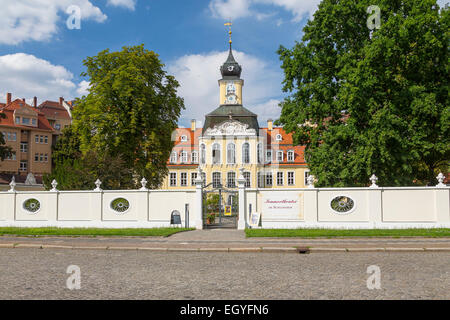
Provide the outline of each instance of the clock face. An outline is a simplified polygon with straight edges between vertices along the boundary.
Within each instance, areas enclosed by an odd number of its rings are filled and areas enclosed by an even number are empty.
[[[228,94],[226,99],[228,100],[226,100],[228,104],[235,104],[237,100],[236,97],[236,95],[232,94],[229,95]]]

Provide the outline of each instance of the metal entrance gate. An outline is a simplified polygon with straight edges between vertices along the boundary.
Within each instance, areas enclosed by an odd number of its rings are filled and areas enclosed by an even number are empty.
[[[203,188],[203,223],[205,228],[237,228],[238,210],[238,190],[227,188],[220,186],[217,188],[213,188],[213,182]]]

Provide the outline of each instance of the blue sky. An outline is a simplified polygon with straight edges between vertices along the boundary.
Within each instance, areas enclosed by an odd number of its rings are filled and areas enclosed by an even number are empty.
[[[107,48],[113,51],[120,50],[122,46],[144,44],[147,49],[155,51],[166,65],[166,69],[181,82],[179,93],[185,100],[186,109],[178,123],[182,126],[188,126],[191,118],[203,120],[204,114],[219,106],[218,93],[219,65],[225,61],[227,53],[227,28],[223,25],[229,17],[233,19],[233,46],[236,58],[243,67],[242,77],[245,81],[243,97],[245,106],[259,115],[260,122],[264,123],[269,118],[277,118],[279,111],[277,105],[282,98],[281,83],[283,76],[276,50],[281,45],[292,47],[296,40],[301,40],[301,31],[307,20],[314,12],[320,0],[15,0],[0,0],[0,82],[0,101],[4,102],[6,92],[12,92],[13,97],[30,99],[36,95],[39,101],[50,99],[56,100],[61,96],[70,99],[85,94],[87,84],[80,74],[84,69],[82,60]],[[65,12],[70,5],[80,6],[82,17],[80,30],[69,30],[65,24],[69,15]]]

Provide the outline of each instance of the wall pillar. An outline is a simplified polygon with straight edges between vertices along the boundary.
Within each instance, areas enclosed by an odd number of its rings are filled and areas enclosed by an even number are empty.
[[[246,229],[247,225],[246,208],[246,199],[245,186],[246,180],[243,175],[244,168],[241,168],[239,177],[237,181],[238,183],[238,195],[239,201],[238,230],[242,230]]]
[[[197,177],[194,181],[196,188],[195,204],[194,221],[196,229],[201,230],[203,229],[203,189],[203,183],[202,172],[200,168],[199,168],[198,172]]]

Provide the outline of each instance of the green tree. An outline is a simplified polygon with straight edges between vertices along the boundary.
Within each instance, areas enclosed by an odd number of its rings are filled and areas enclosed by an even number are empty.
[[[93,150],[89,150],[83,155],[80,150],[80,141],[78,136],[74,131],[72,126],[67,127],[69,128],[64,129],[53,150],[52,156],[54,167],[51,174],[44,175],[43,179],[46,190],[51,189],[51,182],[55,179],[58,183],[58,189],[63,190],[85,190],[94,188],[94,182],[99,178],[102,182],[101,188],[106,190],[119,189],[126,189],[135,187],[136,182],[133,178],[133,172],[119,156],[112,156],[106,153],[100,154]]]
[[[2,161],[6,158],[11,155],[12,150],[11,147],[7,146],[6,145],[5,137],[0,132],[0,161]],[[1,111],[0,114],[0,118],[5,118],[5,116]]]
[[[367,186],[369,176],[374,173],[379,177],[381,185],[436,184],[435,177],[439,169],[447,169],[450,157],[450,108],[448,91],[449,77],[448,51],[449,35],[449,10],[440,9],[435,0],[323,0],[313,18],[305,26],[302,41],[296,43],[292,49],[281,47],[278,51],[285,75],[283,91],[291,93],[281,104],[282,112],[278,122],[289,132],[293,132],[295,143],[306,144],[306,159],[320,186]],[[367,8],[371,5],[377,5],[381,10],[381,24],[379,29],[369,30]]]
[[[102,51],[97,56],[85,58],[84,63],[88,70],[81,75],[89,77],[90,85],[89,94],[76,101],[76,106],[73,113],[73,128],[80,140],[80,150],[83,155],[90,151],[94,151],[101,159],[114,158],[120,158],[126,168],[130,168],[135,176],[145,176],[150,187],[158,187],[167,173],[166,163],[173,145],[171,134],[176,127],[179,116],[184,106],[183,99],[177,96],[178,83],[173,76],[167,74],[156,53],[146,50],[143,45],[131,47],[125,47],[119,52]]]

